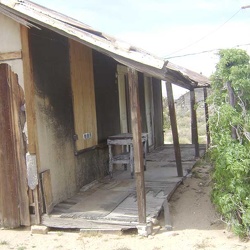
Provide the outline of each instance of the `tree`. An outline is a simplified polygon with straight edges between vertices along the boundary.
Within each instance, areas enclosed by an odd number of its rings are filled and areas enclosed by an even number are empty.
[[[238,49],[227,49],[219,51],[219,55],[220,59],[216,67],[216,71],[211,78],[211,83],[212,93],[208,101],[212,108],[213,112],[209,120],[212,142],[212,146],[210,150],[211,159],[214,165],[213,179],[214,185],[212,195],[213,201],[225,220],[232,228],[235,233],[242,237],[249,237],[250,227],[250,132],[250,66],[249,62],[250,58],[246,51]]]

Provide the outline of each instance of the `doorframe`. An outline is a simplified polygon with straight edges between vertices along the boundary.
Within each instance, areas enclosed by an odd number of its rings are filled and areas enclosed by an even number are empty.
[[[146,121],[147,127],[148,139],[148,143],[149,149],[152,149],[154,146],[154,109],[153,94],[152,79],[153,78],[148,75],[144,74],[144,86],[145,104]]]

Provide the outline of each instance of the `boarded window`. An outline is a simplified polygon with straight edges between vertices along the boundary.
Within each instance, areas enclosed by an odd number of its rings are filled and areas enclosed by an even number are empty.
[[[97,136],[96,113],[95,97],[94,86],[93,63],[92,54],[92,49],[91,49],[84,45],[76,42],[72,40],[69,41],[70,47],[70,58],[71,76],[71,80],[73,100],[74,120],[75,134],[77,135],[76,146],[77,151],[91,147],[97,145]]]

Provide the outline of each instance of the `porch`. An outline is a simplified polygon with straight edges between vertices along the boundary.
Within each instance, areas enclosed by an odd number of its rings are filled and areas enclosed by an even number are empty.
[[[82,188],[79,193],[71,198],[56,205],[51,214],[42,216],[42,224],[52,228],[76,229],[89,230],[124,230],[134,228],[138,225],[138,209],[136,195],[136,184],[135,179],[132,179],[129,170],[125,171],[119,166],[114,172],[112,179],[108,176],[101,180],[92,183]],[[146,158],[145,184],[146,202],[146,209],[147,223],[157,218],[163,207],[164,202],[168,200],[186,175],[190,172],[196,161],[195,154],[195,145],[180,145],[184,177],[178,177],[176,166],[174,149],[173,145],[164,145],[149,153]],[[205,151],[205,145],[199,145],[201,157]]]

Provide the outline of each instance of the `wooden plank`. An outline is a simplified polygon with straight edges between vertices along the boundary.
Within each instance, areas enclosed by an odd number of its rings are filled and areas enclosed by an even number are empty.
[[[205,114],[206,128],[206,132],[207,142],[206,147],[209,148],[211,142],[210,137],[210,133],[209,124],[208,120],[209,122],[209,114],[208,105],[206,101],[207,101],[207,88],[205,87],[203,88],[204,94],[204,104]]]
[[[139,223],[146,223],[146,199],[145,192],[144,171],[144,167],[143,154],[142,143],[141,118],[139,101],[138,88],[138,83],[137,74],[134,69],[129,68],[128,71],[129,93],[130,97],[130,108],[132,124],[133,143],[134,147],[134,168],[136,180],[137,199],[138,205],[138,211]]]
[[[100,230],[107,229],[118,229],[122,230],[124,228],[129,228],[134,227],[132,224],[124,225],[116,221],[115,222],[111,221],[99,221],[101,220],[95,221],[91,221],[86,219],[80,218],[82,219],[65,218],[61,218],[57,216],[53,216],[43,215],[42,220],[42,224],[48,226],[48,227],[59,228],[63,228],[70,229],[68,228],[77,229],[87,229],[85,228],[92,229]]]
[[[39,172],[40,161],[39,154],[38,142],[37,137],[37,128],[35,108],[35,89],[33,73],[32,60],[31,54],[29,46],[29,35],[28,28],[20,24],[21,41],[22,45],[23,69],[24,85],[25,95],[26,113],[26,117],[28,136],[28,152],[31,154],[35,154],[36,156],[38,172]],[[32,191],[35,205],[35,223],[40,224],[39,192],[38,191],[39,187]]]
[[[12,127],[15,140],[14,146],[14,150],[16,155],[17,180],[18,186],[19,201],[20,217],[20,224],[26,226],[30,226],[29,202],[28,191],[27,176],[26,163],[25,161],[26,147],[23,136],[23,131],[25,123],[25,113],[21,111],[21,108],[24,104],[24,94],[22,89],[18,83],[17,75],[11,72],[10,77],[11,77],[10,82],[11,91],[12,113]]]
[[[191,126],[192,142],[195,146],[195,157],[199,157],[199,149],[198,134],[197,119],[197,115],[195,105],[196,104],[195,95],[194,89],[193,89],[191,90],[190,91],[190,97],[191,115]]]
[[[14,52],[0,53],[0,62],[3,61],[10,60],[21,59],[22,57],[22,52],[20,51],[16,51]]]
[[[51,181],[50,170],[47,170],[41,173],[42,191],[44,199],[45,205],[45,211],[48,215],[49,214],[52,212],[53,208],[53,197],[52,192]]]
[[[183,172],[181,158],[181,153],[180,148],[178,131],[176,117],[174,102],[173,94],[172,85],[171,83],[166,82],[166,87],[168,102],[170,118],[172,133],[174,146],[176,163],[177,167],[177,172],[179,177],[181,177],[183,176]]]
[[[0,132],[0,165],[1,163],[0,172],[0,226],[10,228],[20,227],[20,219],[18,205],[19,205],[17,176],[16,164],[15,143],[15,139],[12,128],[13,128],[13,122],[12,118],[13,114],[13,109],[11,101],[11,86],[9,85],[10,79],[10,70],[8,64],[1,64],[0,67]]]
[[[71,80],[73,99],[74,118],[75,134],[77,134],[78,138],[76,141],[76,147],[77,151],[97,145],[97,130],[96,113],[94,81],[92,51],[89,47],[69,39],[70,49],[70,58]],[[82,136],[86,133],[91,133],[91,137],[87,139]]]
[[[23,64],[23,71],[25,96],[26,110],[27,127],[28,133],[28,149],[29,153],[34,154],[36,154],[36,141],[37,137],[36,134],[36,126],[35,105],[35,91],[33,75],[32,62],[29,47],[28,28],[24,26],[20,25],[21,37],[22,46]]]

